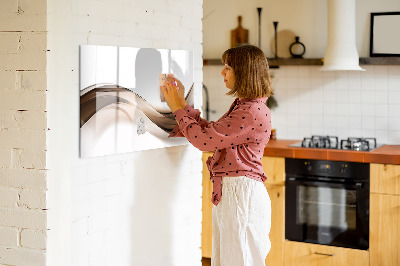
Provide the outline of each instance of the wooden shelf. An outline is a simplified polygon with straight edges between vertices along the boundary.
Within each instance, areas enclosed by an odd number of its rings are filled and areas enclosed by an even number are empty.
[[[272,58],[268,58],[268,62],[270,67],[278,67],[282,65],[322,65],[322,59],[320,58],[277,58],[279,59]],[[204,58],[203,63],[204,66],[209,65],[222,65],[222,63],[220,59],[205,59]]]
[[[360,65],[400,65],[400,57],[368,57],[366,58],[360,58],[359,63],[360,61]]]
[[[320,58],[279,58],[277,59],[273,58],[269,58],[268,60],[270,67],[278,67],[282,65],[323,65],[322,59]]]
[[[272,58],[268,58],[269,66],[272,68],[276,68],[280,66],[309,65],[323,65],[323,58],[277,58],[279,59]],[[400,65],[400,57],[368,57],[359,59],[360,65]],[[209,65],[207,66],[218,65],[222,65],[221,59],[203,59],[203,66]]]

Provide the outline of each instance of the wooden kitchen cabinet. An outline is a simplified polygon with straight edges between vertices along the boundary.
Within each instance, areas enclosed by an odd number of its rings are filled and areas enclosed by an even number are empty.
[[[264,156],[262,159],[263,168],[268,178],[265,183],[271,202],[271,230],[269,235],[271,243],[271,249],[266,259],[266,266],[270,266],[283,265],[284,236],[285,234],[285,187],[284,188],[285,180],[285,158],[281,157],[276,157]]]
[[[202,197],[202,230],[201,241],[202,257],[211,258],[212,252],[212,207],[213,205],[211,201],[212,191],[212,183],[210,180],[210,175],[206,163],[208,157],[214,154],[210,152],[204,152],[202,156],[203,166],[203,179],[202,184],[203,188]]]
[[[378,193],[396,195],[400,195],[400,165],[382,164],[378,164],[370,163],[370,189],[371,193]]]
[[[370,164],[371,172],[370,176],[371,182],[370,209],[370,266],[383,266],[400,265],[400,183],[400,165],[378,164]]]
[[[283,265],[283,254],[284,246],[285,224],[284,220],[285,214],[284,212],[285,208],[285,201],[284,203],[285,193],[284,195],[285,190],[284,186],[271,185],[265,184],[271,201],[271,228],[269,236],[271,243],[271,249],[268,254],[266,258],[266,266],[270,266]]]
[[[345,248],[313,244],[290,241],[286,240],[284,244],[284,251],[285,255],[284,264],[286,266],[357,266],[364,266],[369,265],[369,255],[368,251]]]
[[[265,182],[265,184],[274,185],[283,185],[284,187],[285,181],[285,158],[281,157],[264,156],[261,161],[263,165],[263,168],[268,178]]]

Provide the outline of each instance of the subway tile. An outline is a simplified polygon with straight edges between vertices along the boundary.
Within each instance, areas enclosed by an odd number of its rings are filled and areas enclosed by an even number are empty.
[[[289,66],[285,67],[286,71],[285,76],[288,77],[298,77],[298,67],[296,66]]]
[[[350,116],[348,117],[349,129],[361,129],[362,127],[362,121],[360,116]]]
[[[348,98],[350,103],[361,103],[362,101],[362,90],[349,90],[348,94]]]
[[[400,117],[389,117],[389,130],[392,131],[400,131]]]
[[[336,100],[336,93],[335,88],[331,88],[333,87],[329,85],[325,87],[324,86],[323,95],[323,101],[326,103],[334,103]]]
[[[374,81],[374,90],[377,91],[386,91],[388,88],[388,79],[386,78],[375,78]]]
[[[321,102],[323,99],[323,90],[320,86],[320,88],[316,88],[312,90],[311,97],[312,103],[316,102],[317,103]]]
[[[400,74],[397,75],[389,76],[388,81],[388,89],[392,91],[396,91],[400,90]]]
[[[364,129],[363,127],[361,134],[360,138],[361,137],[367,138],[371,138],[375,137],[375,133],[373,129]]]
[[[349,135],[347,136],[352,137],[358,137],[362,136],[362,129],[360,128],[356,128],[350,127],[349,130]]]
[[[286,80],[286,85],[288,89],[294,89],[299,88],[298,79],[297,77],[287,77]]]
[[[308,81],[311,75],[311,71],[313,71],[309,68],[311,67],[305,66],[307,67],[299,67],[298,70],[298,74],[297,72],[298,77],[305,78],[303,79],[308,79]]]
[[[360,119],[362,119],[362,129],[373,130],[375,125],[375,120],[373,116],[364,116]]]
[[[362,102],[363,104],[368,103],[374,103],[374,91],[372,90],[362,90],[361,93]]]
[[[400,117],[400,104],[389,104],[388,107],[388,113],[389,117]]]
[[[368,90],[373,90],[374,88],[374,80],[373,76],[363,76],[361,80],[361,87],[363,91]]]
[[[349,106],[349,115],[354,116],[361,116],[362,112],[362,105],[359,103],[350,103]]]
[[[310,89],[310,85],[311,83],[309,77],[307,77],[299,76],[297,83],[298,81],[298,88],[301,88]]]
[[[349,83],[348,72],[342,72],[341,70],[341,72],[337,74],[336,81],[336,85],[335,85],[338,90],[347,90],[349,86]]]
[[[348,120],[349,122],[348,116],[342,115],[337,115],[336,118],[336,127],[339,129],[347,129],[349,125],[348,124]]]
[[[381,144],[387,144],[389,140],[389,137],[388,130],[377,129],[376,128],[374,133],[377,140],[378,145]]]
[[[390,130],[389,132],[388,143],[395,144],[397,144],[397,146],[400,142],[400,130]]]
[[[360,76],[356,77],[350,77],[349,75],[348,86],[349,90],[361,90],[362,88],[361,83],[362,85],[361,78]]]
[[[389,113],[389,111],[387,110],[389,110],[388,106],[390,105],[387,104],[375,104],[374,108],[375,112],[375,116],[378,117],[387,117]]]
[[[350,102],[349,95],[349,91],[347,90],[337,90],[336,93],[336,103],[341,103],[345,104],[344,103],[348,104]]]
[[[387,117],[375,117],[375,121],[374,125],[375,129],[380,130],[388,131],[389,127],[389,118]]]
[[[310,86],[312,89],[319,90],[323,87],[324,82],[322,77],[311,77],[310,80]]]
[[[322,129],[323,127],[323,115],[319,114],[313,114],[311,117],[311,125],[314,130],[314,128],[317,129]]]
[[[349,104],[343,103],[336,103],[336,114],[339,116],[347,116],[349,113]]]
[[[388,96],[388,103],[391,104],[400,104],[400,87],[399,90],[395,91],[390,91],[389,89]]]
[[[335,77],[335,71],[321,71],[323,74],[324,79],[334,79]]]
[[[312,115],[319,114],[321,115],[319,116],[322,116],[323,110],[323,108],[324,104],[322,102],[318,101],[314,101],[312,102],[311,103],[311,109]]]
[[[310,136],[311,135],[324,135],[325,133],[325,132],[322,127],[312,127],[311,132]],[[303,137],[305,137],[304,135]]]
[[[380,78],[385,78],[385,79],[387,78],[388,70],[388,66],[386,65],[375,65],[374,68],[374,77],[375,79]]]
[[[337,117],[334,115],[324,115],[323,120],[323,128],[326,130],[330,129],[335,128],[336,122]],[[332,133],[328,133],[326,134],[330,134]],[[329,132],[328,130],[327,132]]]
[[[362,104],[362,110],[361,108],[363,118],[365,116],[374,116],[374,105],[372,104]]]
[[[388,66],[388,76],[390,77],[395,76],[400,77],[400,65],[394,65],[392,66]]]
[[[309,67],[310,69],[310,74],[311,78],[318,77],[318,78],[322,78],[323,76],[323,71],[320,70],[320,66],[311,66]]]
[[[375,89],[374,96],[374,100],[375,104],[384,104],[388,102],[388,92],[386,91],[376,91]]]
[[[335,103],[325,103],[323,107],[323,112],[324,116],[327,115],[335,115],[336,113],[336,107]]]

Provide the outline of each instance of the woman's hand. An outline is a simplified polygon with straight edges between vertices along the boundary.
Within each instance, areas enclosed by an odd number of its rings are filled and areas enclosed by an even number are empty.
[[[164,85],[165,86],[161,86],[161,89],[164,94],[165,100],[172,112],[174,112],[179,109],[182,109],[186,107],[186,102],[184,99],[184,88],[182,84],[179,80],[170,78],[167,78],[167,80]],[[178,86],[174,85],[177,84]]]
[[[178,86],[179,90],[178,88],[178,94],[180,105],[184,108],[185,108],[187,104],[185,98],[185,89],[183,85],[180,80],[179,80],[175,78],[173,78],[173,82],[174,80]]]

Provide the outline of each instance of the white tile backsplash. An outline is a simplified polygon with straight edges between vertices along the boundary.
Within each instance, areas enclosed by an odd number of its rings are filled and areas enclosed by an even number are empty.
[[[273,127],[277,129],[277,137],[283,139],[299,139],[313,134],[336,135],[340,138],[355,137],[376,137],[379,143],[394,144],[400,144],[400,66],[382,65],[364,65],[365,71],[342,71],[334,72],[320,71],[318,66],[282,66],[278,69],[270,70],[273,75],[273,87],[279,107],[272,111],[272,119]],[[219,90],[227,91],[221,84],[217,85],[213,80],[214,74],[207,71],[205,66],[204,82],[216,95]],[[210,106],[220,105],[229,106],[233,99],[225,96],[216,101],[211,97]],[[213,115],[217,120],[223,113],[219,112]]]

